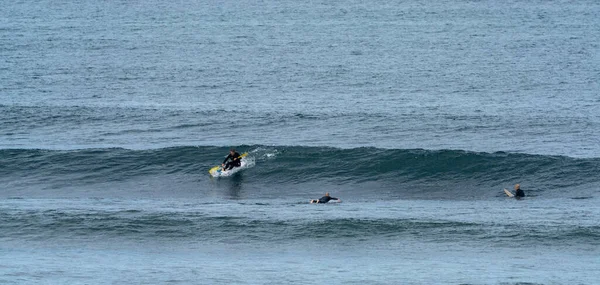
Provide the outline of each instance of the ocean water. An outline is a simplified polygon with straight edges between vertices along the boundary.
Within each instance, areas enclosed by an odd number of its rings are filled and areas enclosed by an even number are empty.
[[[0,14],[0,284],[599,284],[600,275],[600,2],[594,1],[262,1],[36,1],[3,2]],[[206,171],[223,160],[231,146],[248,153],[255,165],[230,177],[212,179]],[[518,201],[507,198],[501,190],[520,182],[528,197]],[[327,192],[344,202],[313,206],[307,202]]]

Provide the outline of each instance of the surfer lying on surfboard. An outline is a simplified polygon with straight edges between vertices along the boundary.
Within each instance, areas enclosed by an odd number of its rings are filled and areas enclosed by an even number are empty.
[[[231,170],[232,168],[241,166],[241,155],[233,148],[231,148],[229,154],[225,159],[222,164],[223,170]]]
[[[310,203],[326,203],[330,201],[331,200],[338,200],[336,201],[341,202],[341,200],[339,198],[331,197],[329,193],[327,192],[324,196],[318,199],[316,199],[310,200]]]

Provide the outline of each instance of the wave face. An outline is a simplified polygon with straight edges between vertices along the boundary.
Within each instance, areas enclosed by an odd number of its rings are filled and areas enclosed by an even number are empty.
[[[232,177],[229,181],[259,189],[269,196],[269,188],[280,189],[282,185],[289,186],[300,192],[315,192],[314,185],[351,194],[368,196],[373,193],[391,198],[402,197],[436,198],[496,196],[503,187],[509,188],[515,183],[520,183],[534,196],[546,190],[550,193],[566,189],[594,188],[585,185],[596,185],[600,180],[600,159],[590,159],[509,153],[479,153],[456,150],[384,149],[370,148],[341,149],[325,147],[272,147],[256,146],[241,146],[238,151],[248,151],[256,163],[255,167],[243,171],[239,177]],[[29,193],[42,189],[48,193],[55,189],[69,187],[84,188],[128,184],[129,188],[144,187],[144,183],[132,184],[131,181],[160,181],[164,183],[147,186],[159,191],[168,188],[169,180],[203,186],[210,180],[206,171],[211,167],[221,162],[228,149],[223,147],[177,147],[149,150],[105,149],[93,149],[66,151],[9,149],[0,150],[0,179],[17,197],[20,189],[30,189]]]

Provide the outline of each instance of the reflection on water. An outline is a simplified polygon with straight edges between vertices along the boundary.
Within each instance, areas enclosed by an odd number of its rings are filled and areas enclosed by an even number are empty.
[[[233,199],[238,199],[242,198],[240,194],[241,194],[242,191],[243,177],[242,173],[235,173],[229,180],[227,184],[228,193],[228,198]]]

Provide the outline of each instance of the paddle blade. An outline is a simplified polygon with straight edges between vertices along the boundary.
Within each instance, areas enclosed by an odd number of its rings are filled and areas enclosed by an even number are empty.
[[[216,171],[220,168],[220,166],[216,166],[212,168],[207,172],[212,173]]]

